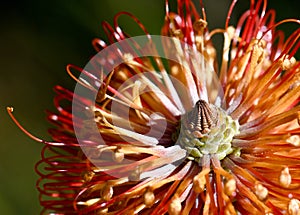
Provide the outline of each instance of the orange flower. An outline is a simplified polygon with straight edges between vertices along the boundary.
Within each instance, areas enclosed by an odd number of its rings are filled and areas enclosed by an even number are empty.
[[[250,9],[243,14],[235,27],[230,25],[230,16],[236,1],[232,2],[224,29],[208,30],[204,7],[200,16],[192,3],[187,0],[178,0],[178,13],[170,12],[166,2],[166,16],[162,31],[162,45],[167,61],[158,55],[144,56],[137,54],[141,51],[160,53],[155,36],[150,35],[136,17],[124,12],[116,15],[114,27],[104,24],[110,43],[119,42],[117,48],[112,48],[99,39],[92,41],[99,54],[84,69],[71,65],[67,67],[68,73],[79,82],[74,93],[60,86],[54,87],[57,94],[55,101],[58,113],[48,113],[48,119],[58,127],[50,130],[54,142],[42,141],[25,131],[31,137],[44,144],[41,161],[36,164],[36,171],[41,177],[38,183],[41,204],[46,212],[53,214],[242,214],[300,214],[300,77],[299,63],[294,57],[299,47],[300,28],[285,39],[281,31],[276,30],[277,26],[285,22],[300,22],[292,19],[275,23],[275,11],[266,9],[266,0],[251,1]],[[118,16],[129,15],[146,32],[147,47],[139,45],[137,41],[126,39],[127,35],[117,24]],[[216,58],[217,53],[210,38],[216,34],[223,34],[224,40],[220,70]],[[74,77],[72,70],[82,72],[79,78]],[[69,105],[61,105],[61,101],[69,101]]]

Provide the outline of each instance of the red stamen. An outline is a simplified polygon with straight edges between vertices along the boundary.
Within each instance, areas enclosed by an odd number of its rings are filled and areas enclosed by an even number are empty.
[[[35,136],[29,132],[22,126],[21,125],[17,120],[12,113],[13,113],[13,107],[7,107],[7,111],[10,117],[13,121],[19,128],[22,132],[30,138],[37,142],[43,143],[47,143],[47,142]]]
[[[230,21],[233,10],[238,0],[233,0],[230,6],[227,16],[225,25],[225,29],[227,29],[229,26],[229,21]]]

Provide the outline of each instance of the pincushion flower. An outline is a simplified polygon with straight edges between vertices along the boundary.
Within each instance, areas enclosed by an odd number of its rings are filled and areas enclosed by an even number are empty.
[[[230,17],[236,1],[232,2],[224,29],[208,29],[204,7],[200,15],[191,1],[178,0],[178,8],[176,13],[169,10],[167,1],[165,22],[162,29],[162,44],[159,48],[154,38],[135,17],[125,12],[117,13],[113,27],[105,22],[103,26],[111,43],[120,42],[118,48],[104,56],[94,58],[88,67],[82,68],[72,65],[66,66],[69,73],[81,87],[79,91],[72,92],[60,86],[54,87],[57,94],[54,101],[59,113],[48,113],[48,119],[57,126],[50,130],[54,142],[43,141],[24,131],[33,138],[45,144],[42,153],[42,159],[36,164],[36,171],[41,177],[37,184],[40,194],[40,202],[44,209],[41,213],[62,214],[283,214],[300,214],[300,108],[299,104],[300,94],[299,63],[294,56],[299,47],[300,28],[296,30],[287,38],[275,27],[285,22],[300,22],[292,19],[275,23],[275,11],[266,9],[266,1],[251,1],[250,9],[242,15],[236,26],[230,26]],[[129,36],[118,25],[119,15],[129,15],[144,31],[149,44],[142,48],[137,42],[130,43]],[[150,50],[159,53],[158,49],[163,49],[165,53],[173,53],[173,58],[162,59],[156,55],[148,56],[134,55],[143,50]],[[216,34],[222,34],[224,38],[223,50],[215,50],[211,38]],[[99,53],[109,47],[106,43],[96,38],[92,43]],[[217,52],[222,56],[221,65],[217,65]],[[78,70],[81,74],[78,79],[72,74]],[[123,61],[112,69],[107,69],[119,61]],[[85,97],[86,93],[91,93],[95,98]]]

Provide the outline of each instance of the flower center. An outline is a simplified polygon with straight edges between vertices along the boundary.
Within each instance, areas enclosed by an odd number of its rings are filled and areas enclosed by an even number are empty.
[[[193,160],[200,162],[202,156],[204,155],[215,154],[220,161],[228,155],[233,153],[239,157],[240,152],[239,148],[236,148],[231,145],[232,140],[234,136],[239,133],[239,124],[237,120],[233,120],[224,110],[214,105],[210,104],[203,100],[199,100],[193,109],[182,117],[182,122],[179,136],[177,140],[181,146],[187,150],[188,154],[188,159]]]

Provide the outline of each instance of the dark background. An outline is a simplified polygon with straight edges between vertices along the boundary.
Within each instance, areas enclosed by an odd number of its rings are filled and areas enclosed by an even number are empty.
[[[0,144],[0,213],[5,215],[24,214],[38,214],[39,209],[38,196],[35,186],[37,175],[34,171],[34,164],[39,160],[41,144],[34,142],[22,133],[12,122],[7,115],[5,107],[13,105],[15,109],[14,113],[23,126],[35,135],[44,139],[50,139],[47,133],[48,123],[45,119],[45,109],[54,110],[52,101],[54,94],[52,90],[53,85],[59,84],[71,89],[75,84],[65,71],[65,67],[69,62],[83,67],[90,57],[95,53],[91,45],[91,40],[96,37],[105,38],[100,23],[105,20],[112,22],[113,15],[119,11],[130,11],[138,17],[152,34],[159,34],[164,18],[164,0],[145,1],[135,0],[92,0],[82,1],[59,0],[45,1],[31,0],[29,1],[13,1],[1,3],[0,36]],[[205,4],[210,28],[221,27],[225,24],[225,17],[229,7],[229,0],[205,0]],[[288,18],[299,18],[299,1],[295,0],[281,1],[271,0],[268,7],[277,9],[277,20]],[[124,19],[124,28],[133,35],[140,34],[131,21]],[[240,0],[234,14],[236,16],[247,7],[248,1]],[[299,26],[287,24],[283,29],[288,33]]]

